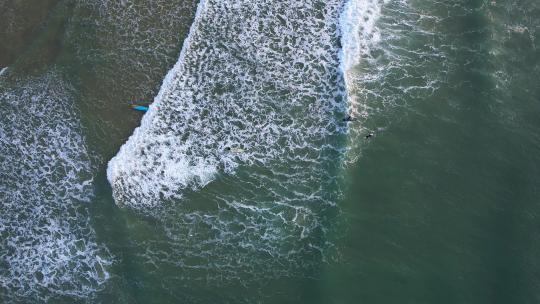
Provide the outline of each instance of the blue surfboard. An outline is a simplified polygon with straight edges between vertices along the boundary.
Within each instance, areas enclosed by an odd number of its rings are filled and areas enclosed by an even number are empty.
[[[131,107],[133,108],[133,109],[138,111],[142,111],[144,112],[148,111],[148,107],[147,106],[135,105]]]

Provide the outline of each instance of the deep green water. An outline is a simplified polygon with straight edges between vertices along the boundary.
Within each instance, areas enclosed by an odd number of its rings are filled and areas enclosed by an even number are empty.
[[[4,18],[2,22],[18,22],[19,32],[0,32],[1,42],[14,35],[26,42],[1,47],[0,57],[10,69],[0,78],[1,130],[2,156],[0,238],[0,300],[7,303],[68,303],[79,302],[104,303],[537,303],[540,299],[539,178],[540,150],[540,52],[539,48],[540,4],[535,1],[435,1],[412,0],[381,3],[381,15],[376,24],[381,39],[369,46],[349,75],[347,108],[356,118],[345,132],[323,142],[347,150],[344,157],[331,153],[325,156],[336,161],[309,166],[295,161],[268,163],[280,169],[271,173],[314,172],[315,177],[304,184],[293,179],[296,175],[271,175],[267,164],[244,164],[232,172],[222,173],[203,189],[187,190],[179,201],[168,202],[160,218],[116,206],[106,175],[107,164],[136,127],[142,116],[128,108],[137,100],[150,100],[156,95],[166,72],[175,64],[197,7],[195,1],[158,1],[152,4],[133,0],[122,3],[64,1],[43,5],[40,12],[14,9],[12,14],[28,14],[23,18]],[[264,208],[320,186],[322,200],[295,202],[311,212],[296,212],[294,221],[270,221],[268,212],[259,218],[243,211],[239,223],[268,224],[268,230],[248,233],[232,224],[239,217],[226,201],[237,197],[244,205],[257,206],[256,197]],[[55,267],[49,275],[62,274],[56,282],[46,286],[37,269],[24,266],[40,260],[54,261],[59,255],[32,253],[63,248],[35,235],[50,235],[71,250],[85,248],[85,253],[66,255],[78,263]],[[39,152],[75,160],[53,162],[49,171],[36,170],[49,160]],[[70,185],[93,175],[94,179],[84,195]],[[272,192],[255,191],[253,173],[263,177]],[[95,255],[111,263],[103,263],[108,279],[93,268]],[[258,234],[274,236],[279,232],[282,238],[263,241],[250,239]],[[295,238],[299,232],[293,222],[308,228],[307,238]],[[324,247],[320,255],[306,249],[315,244]],[[61,221],[69,217],[59,230],[46,219]],[[255,245],[269,251],[270,258],[250,246]],[[57,108],[52,114],[40,110],[40,106]],[[287,187],[280,187],[279,178],[289,178]],[[72,234],[87,244],[68,241]],[[285,218],[292,216],[286,208],[279,210]],[[21,255],[14,254],[14,244],[22,249]],[[18,2],[7,2],[2,5],[15,8]],[[368,132],[376,134],[372,139],[363,139]],[[99,277],[77,275],[86,271]],[[71,193],[68,199],[54,192]],[[200,242],[223,239],[224,243]],[[12,281],[14,273],[24,279]],[[229,264],[238,255],[239,264]],[[18,257],[24,264],[12,264]]]
[[[384,128],[375,139],[361,148],[362,154],[347,178],[349,189],[342,206],[350,227],[342,243],[345,262],[337,267],[329,266],[325,282],[330,286],[327,302],[358,303],[533,303],[539,301],[538,276],[539,149],[540,113],[538,77],[540,71],[538,35],[539,3],[532,1],[441,1],[437,2],[409,1],[406,9],[399,5],[390,5],[381,20],[383,42],[380,48],[388,53],[377,58],[373,64],[364,63],[357,68],[360,75],[379,75],[375,81],[359,81],[364,90],[358,94],[370,114],[360,122],[370,129]],[[431,87],[402,92],[410,83],[423,87],[428,80],[435,80]],[[398,25],[392,15],[400,18]],[[522,33],[516,27],[527,28]]]

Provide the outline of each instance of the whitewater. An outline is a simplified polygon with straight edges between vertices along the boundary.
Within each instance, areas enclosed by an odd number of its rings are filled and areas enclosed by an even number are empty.
[[[215,179],[220,172],[231,173],[242,164],[267,163],[272,160],[298,158],[300,154],[308,160],[316,162],[325,146],[319,139],[344,132],[347,128],[335,123],[353,109],[347,109],[342,75],[346,76],[348,72],[379,38],[374,24],[380,14],[381,1],[348,1],[344,6],[339,0],[323,4],[317,1],[272,3],[268,1],[220,2],[202,0],[199,4],[194,22],[175,66],[167,75],[159,92],[140,126],[109,164],[107,175],[118,204],[136,209],[149,210],[159,205],[160,198],[181,198],[183,188],[200,189]],[[227,153],[227,148],[239,148],[246,153]]]
[[[170,283],[179,286],[191,281],[203,281],[212,286],[244,285],[276,278],[314,275],[321,263],[333,258],[329,251],[333,246],[328,237],[332,233],[339,214],[338,201],[340,197],[347,138],[351,126],[341,120],[350,112],[344,76],[356,63],[348,52],[368,51],[366,39],[377,40],[374,23],[380,12],[381,1],[354,1],[346,3],[342,1],[218,1],[206,0],[199,3],[196,16],[177,62],[167,75],[157,96],[134,133],[109,163],[107,175],[118,205],[158,219],[167,239],[154,241],[142,240],[137,245],[144,249],[139,256],[141,264],[185,272],[185,278],[169,277]],[[356,21],[366,26],[351,27]],[[152,248],[169,248],[157,252]]]
[[[349,100],[350,73],[379,37],[375,24],[380,15],[381,1],[225,1],[202,0],[198,5],[195,17],[176,63],[166,76],[157,95],[138,128],[108,165],[107,174],[117,205],[157,218],[165,238],[131,240],[140,250],[132,255],[144,271],[151,272],[154,266],[174,269],[187,274],[178,278],[181,283],[203,281],[212,286],[263,281],[275,278],[313,275],[322,262],[331,258],[326,251],[333,246],[328,237],[339,213],[340,186],[348,135],[357,126],[341,121],[346,115],[358,113]],[[2,208],[10,211],[0,216],[2,243],[0,253],[4,267],[0,271],[0,286],[9,297],[45,301],[61,298],[90,299],[103,290],[111,278],[110,270],[114,259],[105,247],[98,242],[86,204],[94,200],[94,180],[100,161],[88,148],[78,110],[88,111],[77,92],[81,85],[60,68],[52,68],[33,77],[20,77],[16,66],[0,69],[0,77],[7,81],[0,91],[5,122],[0,131],[2,158]],[[142,41],[133,42],[135,29],[143,28],[144,20],[137,19],[137,8],[130,3],[84,2],[76,4],[79,10],[67,26],[67,34],[81,62],[91,62],[98,76],[110,67],[99,62],[135,63],[148,69],[165,48],[170,37],[159,31],[140,33]],[[76,27],[94,23],[84,9],[94,10],[102,20],[95,33],[102,48],[122,48],[117,54],[86,46]],[[151,42],[162,43],[163,50],[145,49]],[[92,102],[96,109],[111,106],[95,98]],[[107,40],[110,28],[124,39]],[[172,22],[175,12],[164,17],[163,23]],[[126,74],[127,81],[115,83],[121,86],[133,80]],[[193,198],[198,195],[204,197],[204,204]],[[151,83],[140,85],[149,90]]]
[[[63,80],[59,71],[52,70],[40,76],[25,78],[15,77],[0,84],[0,109],[3,113],[0,128],[0,164],[2,168],[0,175],[0,205],[3,211],[0,217],[0,264],[0,294],[4,300],[27,300],[43,302],[62,297],[77,299],[92,297],[96,292],[102,289],[109,276],[107,268],[112,264],[112,259],[107,250],[97,243],[95,233],[90,224],[87,210],[83,207],[93,198],[93,170],[90,157],[73,104],[73,88]]]

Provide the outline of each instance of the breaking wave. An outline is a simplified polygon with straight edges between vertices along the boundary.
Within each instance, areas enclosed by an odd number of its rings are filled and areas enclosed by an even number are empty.
[[[343,3],[339,1],[206,1],[200,2],[196,17],[177,63],[166,77],[159,93],[138,128],[109,164],[108,177],[117,204],[145,213],[157,214],[166,235],[166,240],[140,240],[140,264],[161,268],[180,268],[185,277],[168,278],[177,286],[199,280],[223,285],[264,280],[275,277],[306,275],[326,258],[325,249],[332,246],[326,237],[338,212],[339,180],[345,124],[341,121],[346,109],[339,53],[339,17]]]
[[[178,269],[184,276],[167,278],[170,287],[187,286],[196,280],[219,286],[238,283],[243,285],[272,278],[307,276],[329,258],[328,249],[334,247],[328,237],[338,219],[343,165],[349,148],[347,141],[358,140],[363,128],[358,123],[348,124],[341,120],[349,113],[357,115],[360,107],[351,97],[350,91],[355,89],[356,73],[350,73],[364,60],[373,61],[373,51],[381,40],[377,23],[381,16],[385,1],[240,1],[207,1],[200,2],[195,19],[176,65],[166,76],[159,93],[137,129],[109,164],[107,174],[117,204],[158,218],[165,235],[163,240],[138,240],[140,265],[146,265],[150,271],[158,269]]]
[[[241,164],[264,164],[272,160],[302,157],[317,159],[321,146],[316,143],[341,127],[335,124],[335,114],[343,112],[342,93],[337,61],[337,15],[339,11],[339,0],[324,5],[318,2],[272,4],[266,1],[256,1],[252,3],[239,3],[203,1],[199,5],[197,16],[178,62],[166,77],[160,92],[137,130],[109,165],[108,174],[117,202],[135,208],[152,207],[159,203],[160,197],[169,198],[181,197],[182,189],[202,187],[215,178],[218,172],[231,173]],[[226,147],[241,149],[243,153],[228,153]]]
[[[340,73],[346,76],[381,38],[375,24],[379,17],[383,1],[373,0],[335,1],[325,5],[316,2],[290,5],[289,13],[280,6],[273,12],[269,11],[270,2],[254,4],[218,4],[203,0],[199,4],[194,22],[175,67],[167,74],[160,91],[141,125],[109,164],[108,178],[113,187],[117,203],[139,209],[149,210],[160,204],[160,199],[180,198],[184,189],[200,189],[213,180],[220,172],[231,173],[241,164],[261,163],[283,156],[284,148],[293,154],[312,140],[309,135],[330,136],[346,131],[348,127],[335,123],[347,110],[352,113],[357,112],[343,101],[344,91]],[[227,19],[226,32],[222,34],[217,28],[207,25],[218,15],[235,9],[242,12]],[[291,8],[314,7],[313,16],[292,13]],[[247,14],[241,7],[257,7],[252,14]],[[227,153],[226,149],[231,147],[243,153]],[[319,146],[311,146],[313,151],[320,150]],[[315,17],[304,21],[300,17]],[[238,20],[246,14],[247,20]],[[308,135],[301,138],[297,134]]]

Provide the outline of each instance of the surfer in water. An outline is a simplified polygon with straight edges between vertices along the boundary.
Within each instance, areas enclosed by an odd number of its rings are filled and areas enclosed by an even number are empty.
[[[365,139],[369,139],[373,137],[375,135],[372,133],[370,133],[366,135],[365,138]]]
[[[352,122],[354,119],[351,115],[347,115],[346,117],[342,119],[342,121],[347,122]]]

